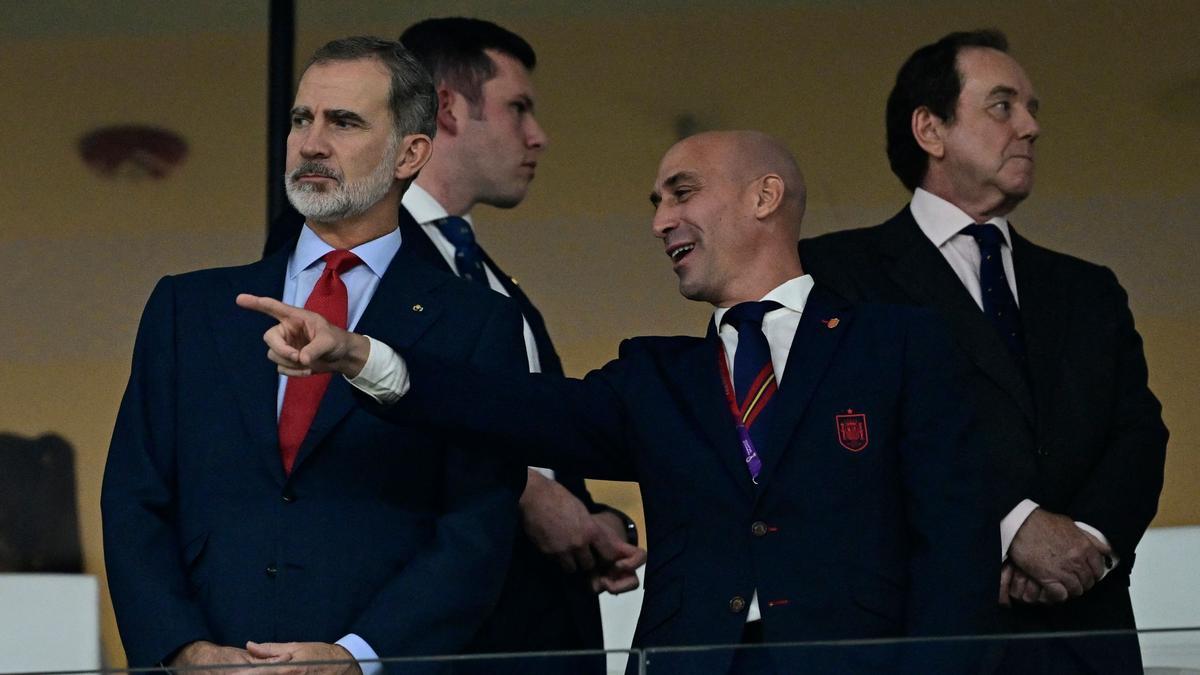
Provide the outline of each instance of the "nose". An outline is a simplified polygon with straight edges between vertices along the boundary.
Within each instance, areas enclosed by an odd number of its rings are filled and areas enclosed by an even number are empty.
[[[549,141],[548,136],[535,118],[531,116],[529,117],[528,128],[526,134],[526,144],[529,149],[544,150],[548,145]]]
[[[679,221],[672,214],[668,208],[660,204],[655,210],[654,216],[652,220],[652,232],[655,237],[661,239],[665,239],[671,231],[677,227]]]
[[[299,129],[293,129],[292,134],[298,136],[299,152],[304,159],[318,159],[327,158],[330,153],[330,146],[326,137],[325,126],[315,121],[306,127]]]
[[[1027,107],[1021,107],[1022,113],[1021,118],[1018,122],[1018,131],[1022,138],[1026,138],[1032,142],[1037,139],[1040,134],[1040,127],[1034,114]]]

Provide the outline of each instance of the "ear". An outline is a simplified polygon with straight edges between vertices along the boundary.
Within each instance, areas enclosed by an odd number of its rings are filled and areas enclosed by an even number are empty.
[[[944,137],[946,126],[944,121],[925,106],[921,106],[913,111],[911,122],[912,133],[917,144],[930,156],[940,160],[945,154]]]
[[[757,219],[761,220],[766,218],[776,211],[783,202],[786,186],[782,178],[776,174],[766,174],[757,180],[753,186],[754,194],[754,214]]]
[[[429,136],[422,134],[409,134],[402,139],[394,175],[397,180],[406,181],[415,176],[428,161],[432,154],[432,142]]]
[[[452,107],[456,98],[461,98],[458,94],[444,86],[439,86],[437,90],[438,104],[438,109],[436,117],[436,121],[439,133],[446,133],[452,135],[457,134],[457,119]]]

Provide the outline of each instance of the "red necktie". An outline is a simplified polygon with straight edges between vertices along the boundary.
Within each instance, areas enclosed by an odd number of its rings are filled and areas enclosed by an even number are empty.
[[[281,456],[285,473],[290,474],[301,445],[310,427],[322,397],[331,379],[331,373],[323,373],[304,377],[287,379],[283,403],[279,419],[279,441]],[[337,249],[329,252],[323,258],[326,264],[323,273],[315,285],[305,305],[305,309],[318,313],[331,323],[345,329],[347,325],[348,299],[347,288],[339,275],[362,263],[360,259],[348,250]]]

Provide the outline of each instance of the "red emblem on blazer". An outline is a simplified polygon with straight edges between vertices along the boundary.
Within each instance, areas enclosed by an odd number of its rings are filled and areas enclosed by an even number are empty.
[[[852,452],[858,452],[867,447],[869,439],[868,434],[866,415],[862,413],[854,413],[852,409],[843,414],[839,414],[835,416],[839,445]]]

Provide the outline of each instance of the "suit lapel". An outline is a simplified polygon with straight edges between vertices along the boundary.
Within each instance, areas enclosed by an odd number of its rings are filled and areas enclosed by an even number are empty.
[[[1013,242],[1013,256],[1014,272],[1018,288],[1018,300],[1029,365],[1029,374],[1037,410],[1044,411],[1039,420],[1050,419],[1051,403],[1054,393],[1052,384],[1061,380],[1056,375],[1062,347],[1065,328],[1072,324],[1071,313],[1074,306],[1064,284],[1057,282],[1054,258],[1011,230]]]
[[[221,364],[238,401],[243,420],[254,442],[254,451],[281,484],[284,479],[278,446],[277,416],[278,374],[274,365],[265,358],[263,334],[276,323],[270,317],[254,312],[237,308],[232,302],[238,293],[248,293],[277,299],[282,297],[288,258],[295,242],[256,264],[227,270],[225,292],[210,297],[209,311],[214,329],[212,333],[222,360]]]
[[[1033,400],[1026,380],[997,333],[944,258],[922,233],[907,207],[902,212],[882,226],[881,253],[891,258],[887,271],[893,281],[903,289],[917,303],[938,309],[951,325],[954,333],[967,356],[996,384],[1011,395],[1032,426],[1035,420]]]
[[[723,392],[717,358],[724,358],[722,345],[710,318],[706,337],[693,343],[692,347],[676,352],[668,352],[661,366],[663,380],[670,385],[681,409],[691,416],[692,426],[699,428],[731,480],[747,499],[753,499],[757,488],[752,482],[742,454],[733,419]]]
[[[442,310],[441,303],[432,296],[432,290],[453,279],[452,275],[436,269],[415,258],[403,258],[398,254],[389,265],[355,329],[358,333],[371,336],[399,349],[410,348],[436,320]],[[293,473],[345,416],[357,406],[351,385],[342,377],[334,376],[331,380],[303,443],[298,453]]]
[[[542,372],[555,375],[562,375],[563,371],[560,359],[549,336],[543,317],[514,279],[504,272],[485,251],[481,248],[485,264],[490,267],[511,299],[516,302],[519,310],[529,325],[533,335]]]
[[[805,410],[830,364],[838,346],[853,320],[853,310],[842,299],[816,285],[809,295],[789,351],[783,378],[773,401],[766,446],[761,453],[763,467],[759,493],[761,495],[777,471],[777,467],[789,448],[789,442],[804,415]],[[829,328],[828,323],[837,318],[834,328]]]
[[[444,270],[451,273],[456,272],[446,260],[420,224],[413,217],[405,207],[401,206],[399,210],[399,227],[402,239],[401,254],[407,257],[415,257],[440,270]]]

